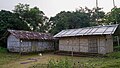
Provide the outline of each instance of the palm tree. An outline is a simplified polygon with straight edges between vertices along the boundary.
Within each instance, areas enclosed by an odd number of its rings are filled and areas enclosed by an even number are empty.
[[[115,17],[114,15],[115,21],[116,25],[117,23],[117,18],[115,13],[117,12],[115,11],[114,10]],[[115,4],[115,0],[113,0],[113,7],[114,9],[117,8]]]
[[[96,11],[97,9],[96,14],[97,12],[96,19],[96,23],[99,24],[98,21],[98,0],[96,0]]]
[[[96,0],[96,8],[98,8],[98,0]]]
[[[113,0],[113,4],[114,8],[116,7],[115,4],[115,0]]]

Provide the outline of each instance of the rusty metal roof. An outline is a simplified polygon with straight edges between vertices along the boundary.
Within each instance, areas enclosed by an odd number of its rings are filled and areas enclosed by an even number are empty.
[[[8,32],[9,32],[14,36],[19,39],[23,39],[34,40],[50,40],[54,39],[53,36],[48,33],[42,33],[29,31],[17,30],[8,30]]]
[[[75,29],[71,29],[63,30],[57,34],[53,36],[56,37],[65,37],[74,36],[78,36],[91,35],[101,35],[114,34],[114,33],[118,26],[118,24],[114,25],[113,25],[99,26],[90,27]]]

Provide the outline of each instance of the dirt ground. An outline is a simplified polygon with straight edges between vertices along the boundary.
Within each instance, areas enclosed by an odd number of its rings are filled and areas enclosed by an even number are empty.
[[[53,59],[57,61],[63,59],[67,58],[73,61],[71,62],[74,63],[77,65],[81,64],[85,64],[87,66],[92,65],[93,67],[93,64],[95,68],[120,68],[120,58],[114,58],[102,57],[104,58],[100,57],[74,57],[70,56],[58,55],[51,53],[46,53],[44,54],[43,52],[42,56],[38,55],[39,54],[27,55],[23,55],[16,59],[13,58],[17,57],[12,55],[12,54],[6,56],[6,53],[4,57],[1,56],[0,58],[1,58],[0,62],[3,62],[4,60],[5,63],[0,63],[0,68],[27,68],[31,67],[34,68],[33,66],[42,64],[46,64],[49,60]],[[9,60],[11,61],[7,62],[5,61]],[[119,54],[118,52],[117,56]],[[113,67],[110,66],[112,65]],[[2,59],[3,57],[3,60]],[[11,59],[12,58],[14,59]]]
[[[4,68],[29,68],[31,66],[35,65],[39,63],[47,63],[50,59],[55,58],[57,59],[58,57],[59,59],[66,56],[60,56],[52,54],[44,54],[41,56],[37,55],[31,56],[27,57],[29,56],[22,58],[21,58],[15,61],[11,61],[10,63],[2,65],[1,67]]]

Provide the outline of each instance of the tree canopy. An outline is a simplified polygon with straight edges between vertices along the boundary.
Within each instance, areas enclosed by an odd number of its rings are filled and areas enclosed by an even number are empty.
[[[105,22],[108,24],[120,24],[120,8],[114,7],[116,8],[111,9],[111,12],[108,12],[105,17]]]
[[[4,33],[8,30],[6,29],[10,29],[23,30],[29,30],[29,28],[25,22],[24,24],[24,21],[19,18],[19,16],[9,11],[3,10],[0,11],[0,42],[1,40],[3,44],[3,42],[6,42],[2,40],[4,39],[1,39],[3,36],[4,38]],[[1,43],[0,43],[0,44],[1,44]]]
[[[31,8],[30,9],[28,4],[24,4],[18,3],[20,4],[16,5],[14,10],[12,11],[14,12],[3,10],[0,11],[0,33],[1,31],[0,38],[0,44],[3,45],[5,44],[3,43],[6,43],[7,36],[5,37],[4,38],[4,34],[7,30],[8,29],[23,30],[29,30],[42,32],[46,32],[49,28],[46,26],[49,26],[48,18],[46,16],[45,17],[43,12],[38,9],[40,8],[35,7]]]
[[[95,9],[97,8],[89,9],[87,7],[83,8],[81,7],[77,10],[72,12],[68,11],[67,12],[63,11],[62,11],[55,16],[56,17],[51,17],[50,20],[52,24],[53,22],[53,24],[52,28],[50,32],[54,34],[55,34],[64,29],[68,29],[79,28],[92,26],[101,24],[105,15],[105,12],[101,11],[101,8],[99,8]],[[96,21],[99,20],[98,22]]]
[[[48,18],[45,16],[44,15],[43,11],[42,11],[37,7],[29,8],[29,5],[28,4],[24,4],[18,3],[20,4],[16,5],[14,10],[13,10],[15,14],[19,15],[19,16],[24,22],[28,24],[29,28],[34,31],[46,32],[45,31],[47,30],[45,25],[48,23]]]

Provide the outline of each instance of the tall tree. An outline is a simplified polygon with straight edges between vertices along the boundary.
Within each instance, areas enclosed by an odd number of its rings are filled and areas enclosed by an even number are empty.
[[[19,16],[9,11],[1,10],[0,13],[0,31],[6,30],[9,29],[18,29],[29,30],[29,28],[27,24],[19,18]],[[22,27],[21,28],[21,26],[22,26]]]
[[[51,33],[55,34],[60,31],[64,29],[70,29],[84,27],[90,26],[89,22],[90,18],[89,20],[89,14],[86,13],[81,11],[69,12],[70,11],[67,12],[63,11],[59,13],[56,15],[57,16],[51,18],[50,20],[53,24],[53,26],[51,30]]]
[[[3,41],[6,40],[6,36],[5,38],[4,33],[8,30],[6,29],[11,29],[24,30],[29,30],[29,28],[27,24],[19,18],[19,16],[9,11],[3,10],[1,10],[0,13],[0,43],[1,45],[7,42]],[[4,37],[4,38],[3,39],[3,37]],[[4,46],[5,46],[5,45],[4,44]]]
[[[36,31],[45,32],[46,31],[45,24],[49,22],[45,22],[49,20],[48,19],[44,14],[43,11],[39,10],[40,9],[36,7],[30,8],[28,4],[24,4],[18,3],[20,4],[16,5],[14,11],[13,9],[14,13],[18,14],[21,19],[25,22],[27,23],[31,30]]]
[[[92,26],[96,25],[100,25],[104,23],[105,12],[101,10],[103,9],[98,7],[96,8],[90,9],[86,7],[85,6],[85,11],[89,14],[90,18],[90,25]]]
[[[112,9],[111,12],[108,12],[105,17],[105,20],[106,24],[120,24],[120,8],[115,7],[115,8]]]
[[[105,12],[101,11],[102,8],[96,8],[90,9],[86,7],[84,8],[81,7],[75,11],[72,12],[68,11],[69,12],[62,11],[55,16],[56,17],[51,17],[50,20],[51,23],[53,23],[53,25],[50,31],[51,33],[55,34],[60,31],[64,29],[68,29],[79,28],[91,26],[102,24],[104,20]],[[95,21],[98,20],[98,22]]]

